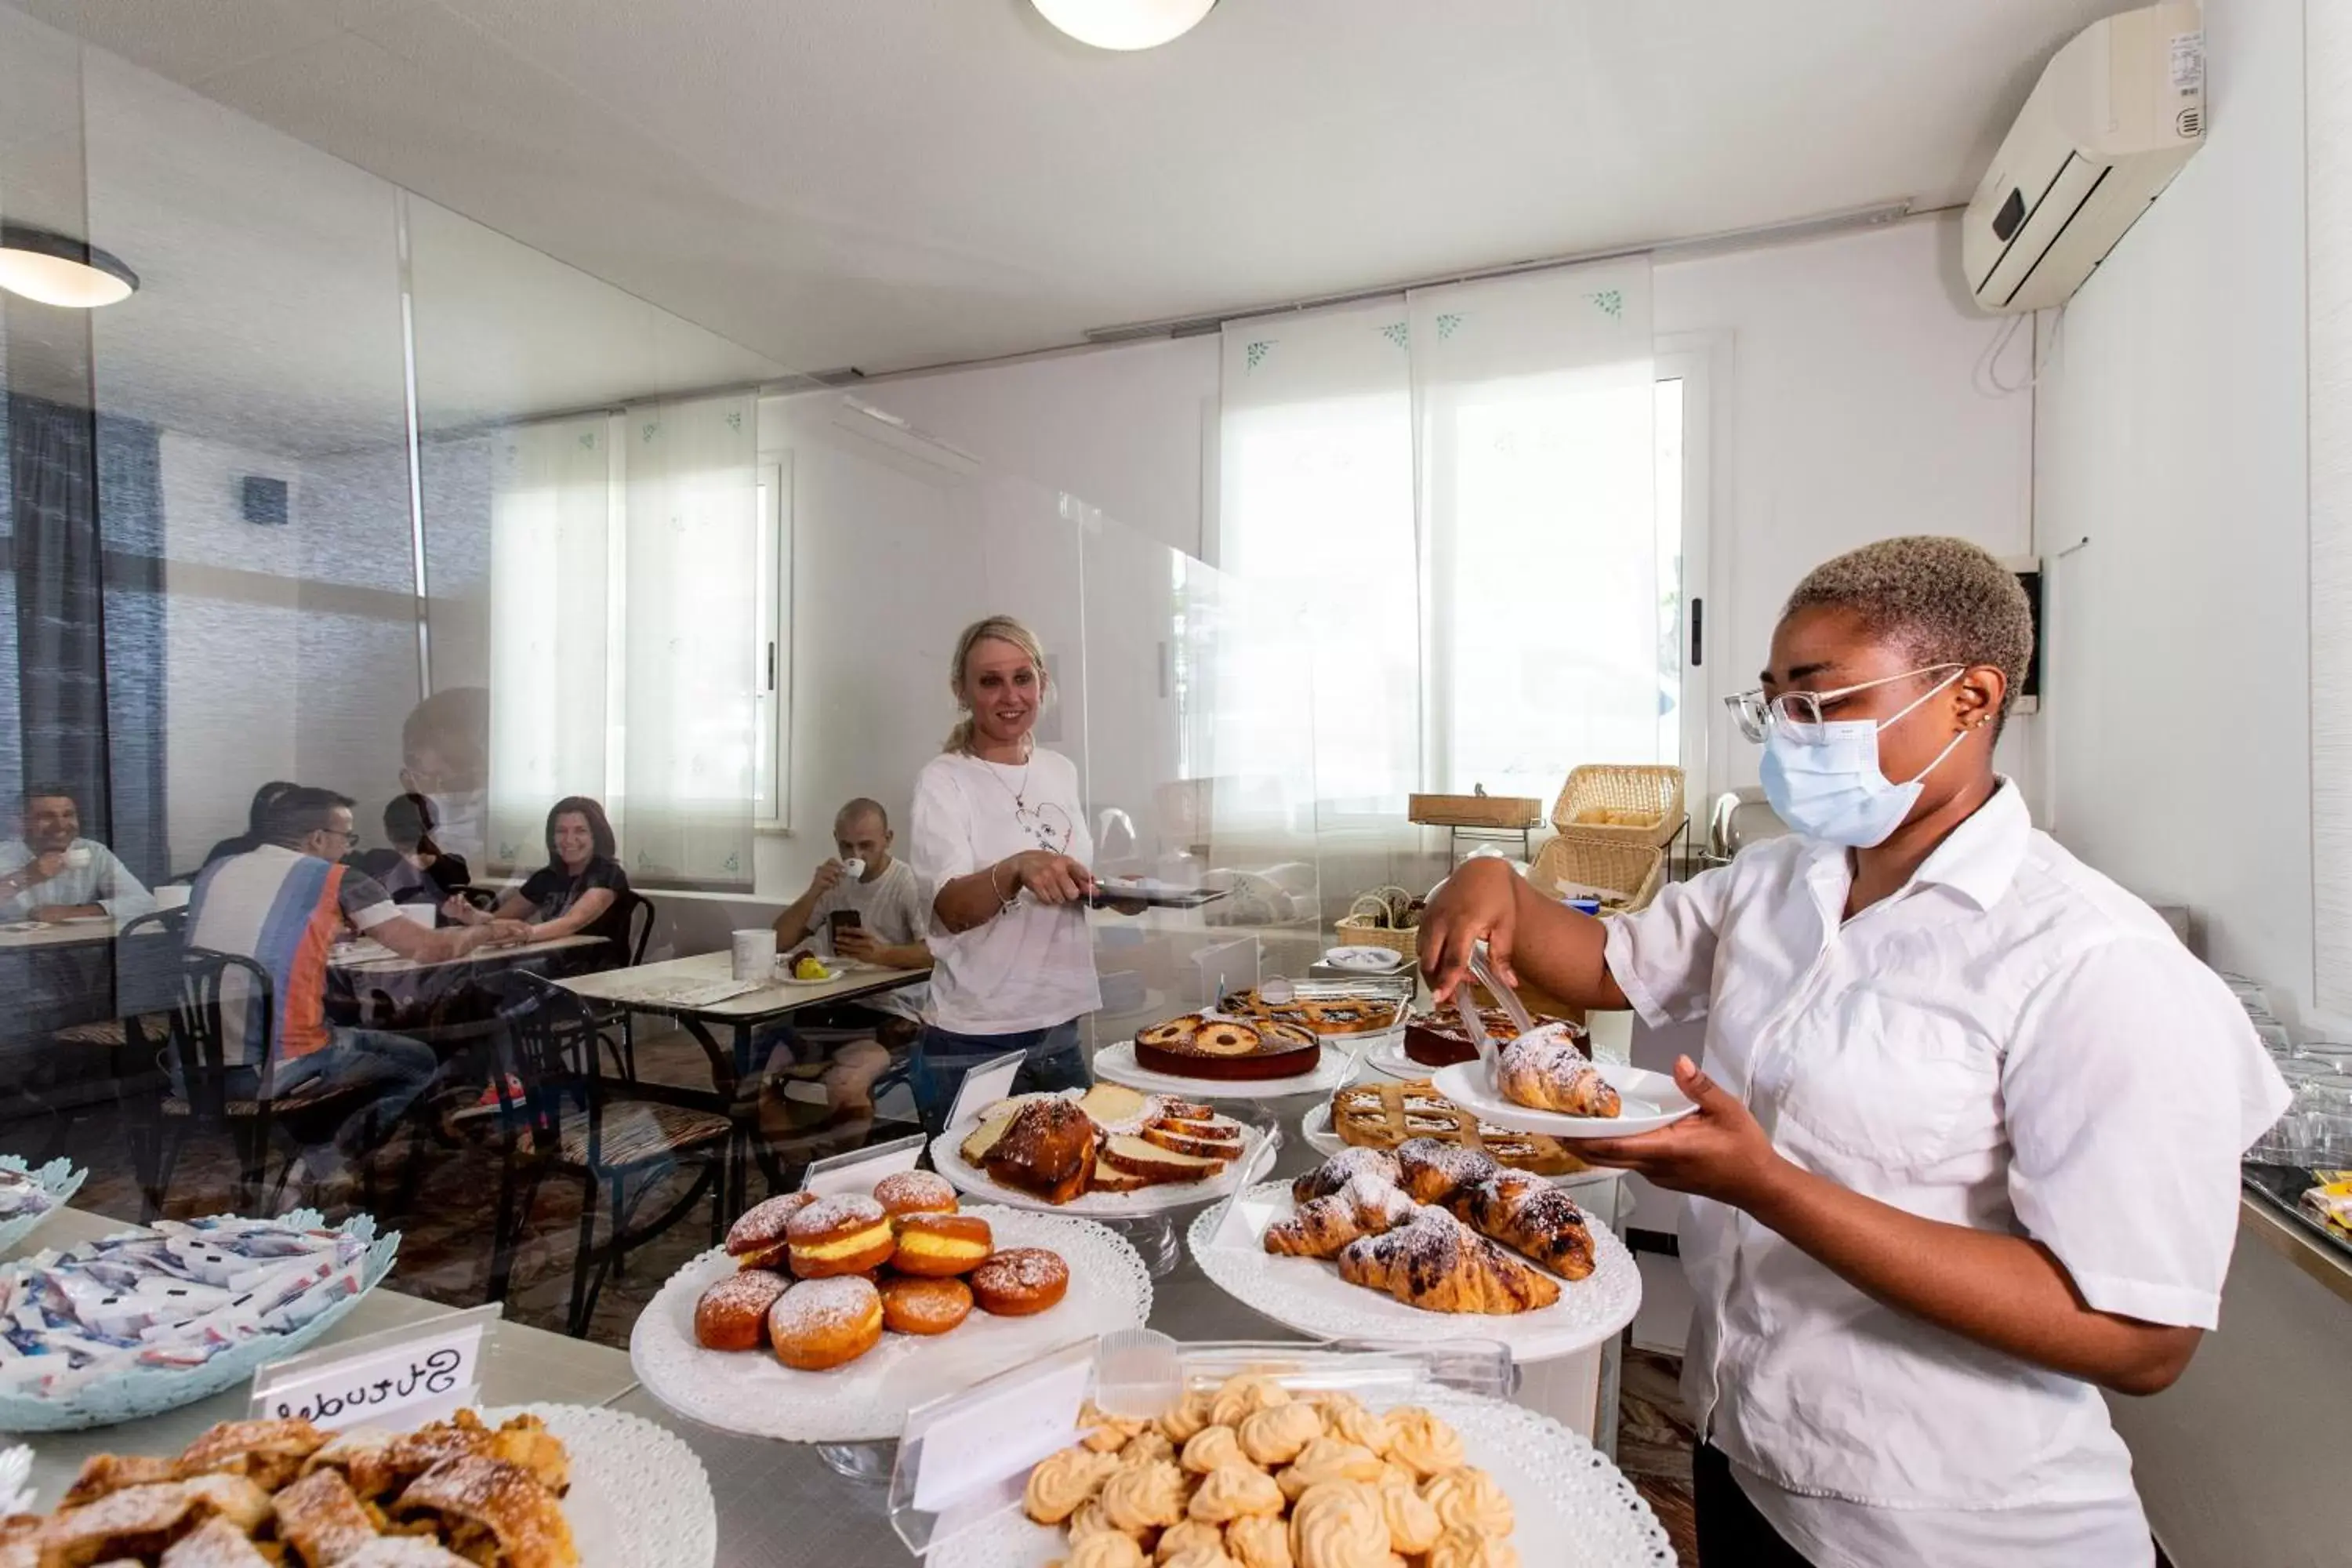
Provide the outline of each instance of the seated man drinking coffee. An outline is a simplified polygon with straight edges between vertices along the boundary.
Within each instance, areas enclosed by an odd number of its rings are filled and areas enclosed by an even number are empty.
[[[828,955],[889,968],[929,971],[933,960],[924,939],[929,895],[912,867],[890,854],[895,837],[882,805],[861,797],[842,807],[833,825],[837,856],[818,868],[807,889],[774,921],[778,952],[788,954],[805,945]],[[926,987],[912,985],[872,995],[844,1006],[801,1015],[806,1027],[856,1032],[834,1052],[824,1078],[831,1130],[860,1139],[872,1121],[871,1085],[888,1068],[894,1050],[908,1047],[919,1032]]]

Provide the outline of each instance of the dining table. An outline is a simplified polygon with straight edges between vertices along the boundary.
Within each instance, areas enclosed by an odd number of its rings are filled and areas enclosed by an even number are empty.
[[[756,1097],[741,1092],[756,1074],[755,1040],[761,1029],[778,1025],[805,1010],[868,998],[926,981],[929,973],[832,960],[833,977],[823,981],[797,981],[773,975],[752,983],[734,979],[732,952],[721,951],[557,980],[586,1002],[673,1018],[696,1042],[709,1063],[716,1093],[711,1105],[737,1124],[730,1162],[730,1200],[737,1213],[744,1206],[748,1182],[745,1153],[759,1163],[772,1191],[780,1191],[789,1174],[758,1134]]]

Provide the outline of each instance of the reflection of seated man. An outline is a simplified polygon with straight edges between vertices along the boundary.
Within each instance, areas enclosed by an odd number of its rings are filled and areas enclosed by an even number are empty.
[[[384,807],[383,825],[390,847],[364,851],[356,861],[357,868],[378,881],[397,904],[425,904],[437,907],[450,895],[462,893],[470,880],[470,869],[463,857],[443,851],[432,837],[436,819],[429,799],[412,792],[394,797]]]
[[[247,830],[215,843],[205,857],[205,864],[250,851],[265,841],[264,826],[269,806],[277,798],[299,786],[292,781],[272,780],[258,787],[249,803]]]
[[[436,1076],[436,1058],[429,1047],[403,1036],[331,1026],[324,1014],[332,944],[346,929],[364,932],[400,956],[428,963],[450,960],[484,946],[523,940],[520,922],[499,921],[467,929],[429,930],[399,916],[386,892],[373,879],[341,862],[354,841],[351,799],[322,788],[296,788],[279,796],[267,813],[262,846],[205,867],[194,887],[187,930],[190,947],[251,958],[270,975],[275,1026],[246,1004],[245,975],[234,971],[223,983],[222,1025],[236,1069],[227,1089],[232,1099],[257,1096],[262,1041],[275,1039],[273,1096],[282,1098],[307,1085],[334,1090],[374,1089],[325,1142],[305,1149],[299,1162],[305,1200],[324,1206],[348,1201],[352,1179],[343,1167],[378,1142]]]
[[[841,808],[834,827],[838,858],[819,866],[805,893],[779,915],[774,927],[779,952],[788,954],[805,944],[831,955],[894,969],[929,970],[934,962],[924,938],[929,896],[911,867],[889,854],[894,838],[884,806],[863,797]],[[847,1140],[861,1139],[873,1116],[870,1087],[890,1064],[892,1050],[909,1047],[919,1029],[924,987],[910,986],[882,993],[839,1008],[808,1011],[799,1020],[812,1026],[864,1031],[836,1049],[824,1075],[831,1129]],[[862,862],[862,874],[851,878],[844,862]]]
[[[35,920],[48,922],[101,915],[125,921],[156,907],[150,892],[104,845],[80,837],[78,805],[69,790],[60,785],[38,784],[27,788],[23,804],[21,837],[0,844],[0,921]]]

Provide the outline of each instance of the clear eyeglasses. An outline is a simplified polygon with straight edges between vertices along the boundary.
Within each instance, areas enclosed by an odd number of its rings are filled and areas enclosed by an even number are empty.
[[[1969,667],[1958,663],[1933,665],[1870,681],[1822,691],[1791,689],[1768,700],[1760,688],[1727,697],[1724,700],[1747,740],[1761,743],[1776,722],[1788,734],[1799,737],[1827,721],[1824,708],[1855,693],[1921,676],[1942,674],[1948,682]]]

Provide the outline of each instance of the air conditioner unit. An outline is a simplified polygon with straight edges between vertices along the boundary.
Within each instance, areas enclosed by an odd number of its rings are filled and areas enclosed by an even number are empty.
[[[2046,68],[1967,209],[1963,227],[1963,264],[1979,305],[1991,313],[2016,313],[2060,305],[2071,297],[2201,143],[2205,128],[2203,33],[2200,4],[2175,0],[2103,19],[2067,42]]]

